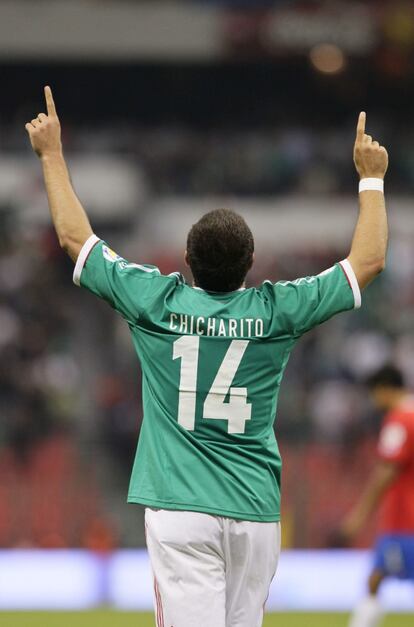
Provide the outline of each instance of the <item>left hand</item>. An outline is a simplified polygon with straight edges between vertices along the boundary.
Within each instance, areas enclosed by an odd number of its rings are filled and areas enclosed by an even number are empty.
[[[50,87],[45,86],[45,95],[47,110],[47,114],[41,113],[29,123],[24,126],[29,135],[32,147],[35,153],[41,158],[55,154],[62,154],[61,133],[61,129],[59,119],[57,115],[52,93]]]

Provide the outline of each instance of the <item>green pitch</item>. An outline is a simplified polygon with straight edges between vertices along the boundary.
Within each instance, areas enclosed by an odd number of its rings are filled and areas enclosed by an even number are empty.
[[[23,612],[17,613],[0,612],[0,624],[5,627],[155,627],[155,622],[151,614],[113,612],[109,611],[95,611],[97,612],[73,613],[52,613]],[[347,627],[347,616],[343,614],[302,614],[290,613],[288,614],[268,614],[264,623],[264,627]],[[414,619],[413,615],[396,615],[387,617],[382,627],[412,627]]]

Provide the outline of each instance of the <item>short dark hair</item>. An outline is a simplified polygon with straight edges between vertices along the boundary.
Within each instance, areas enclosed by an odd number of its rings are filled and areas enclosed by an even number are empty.
[[[384,387],[400,389],[405,387],[404,377],[400,369],[392,364],[387,364],[367,377],[366,384],[369,389],[373,389],[379,387]]]
[[[225,209],[217,209],[206,214],[191,228],[187,241],[187,257],[196,285],[206,291],[219,292],[229,292],[239,289],[242,285],[253,263],[254,239],[251,231],[242,216],[231,210]]]

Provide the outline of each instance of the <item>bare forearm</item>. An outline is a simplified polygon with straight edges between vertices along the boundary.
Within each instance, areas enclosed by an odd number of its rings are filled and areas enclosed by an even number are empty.
[[[349,260],[354,271],[361,289],[367,286],[385,267],[385,263],[388,239],[388,228],[385,201],[383,191],[383,181],[388,168],[388,154],[386,149],[365,132],[366,120],[366,112],[361,112],[358,122],[354,153],[354,160],[356,168],[361,180],[360,203],[360,212],[353,239]]]
[[[60,244],[75,262],[83,245],[93,232],[87,215],[73,189],[63,154],[59,152],[55,154],[45,154],[41,159],[45,184],[52,218]]]
[[[390,463],[378,465],[360,499],[350,514],[345,521],[344,530],[347,536],[351,538],[359,533],[377,507],[383,495],[397,477],[400,469],[395,465]]]
[[[361,520],[361,524],[365,524],[376,509],[381,498],[388,486],[388,482],[386,483],[377,477],[374,477],[368,486],[360,501],[355,508],[355,512]]]
[[[33,150],[41,160],[44,178],[52,219],[60,244],[75,262],[83,245],[92,234],[92,230],[87,216],[73,189],[66,164],[63,156],[61,138],[61,129],[51,89],[47,85],[44,90],[47,110],[47,114],[41,113],[29,123],[25,125]]]
[[[365,287],[384,269],[385,263],[388,240],[388,226],[385,199],[383,193],[378,191],[364,191],[360,193],[360,212],[353,239],[349,260],[354,270],[361,288]]]

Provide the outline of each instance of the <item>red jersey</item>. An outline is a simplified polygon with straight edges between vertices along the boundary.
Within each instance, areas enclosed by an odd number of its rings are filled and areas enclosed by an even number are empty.
[[[414,534],[414,398],[408,398],[399,407],[391,411],[386,415],[379,438],[378,451],[381,460],[398,465],[400,472],[385,494],[382,505],[381,524],[381,532],[386,533],[407,533]]]

